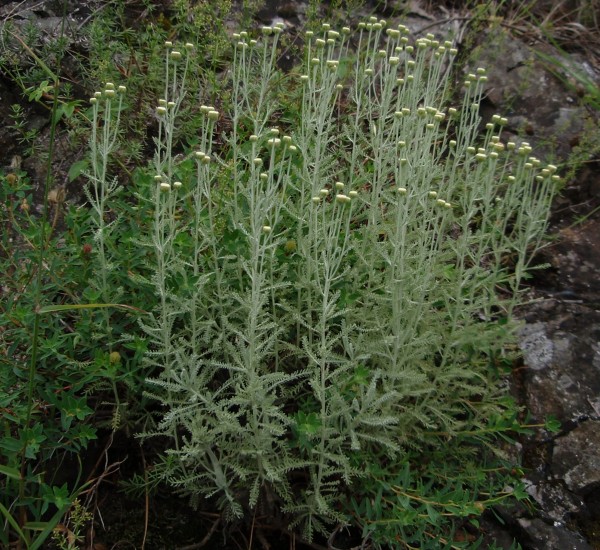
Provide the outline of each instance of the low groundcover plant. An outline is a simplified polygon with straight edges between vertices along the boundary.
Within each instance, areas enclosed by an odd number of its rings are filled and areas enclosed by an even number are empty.
[[[165,82],[155,113],[158,124],[155,158],[135,197],[148,219],[135,243],[145,253],[146,270],[131,275],[154,290],[156,304],[138,325],[148,342],[149,394],[163,405],[157,425],[141,436],[166,436],[171,443],[150,474],[154,481],[165,480],[197,505],[205,498],[218,505],[223,521],[256,516],[311,540],[353,524],[375,546],[434,548],[464,544],[452,535],[461,518],[474,518],[490,505],[521,493],[504,462],[497,437],[515,428],[517,409],[507,395],[499,373],[512,359],[506,350],[515,333],[511,315],[535,253],[540,248],[558,175],[554,166],[541,166],[527,143],[506,142],[501,136],[506,119],[495,115],[480,136],[479,104],[486,76],[483,68],[465,76],[461,105],[448,107],[455,47],[430,35],[412,41],[405,26],[391,27],[373,17],[354,32],[324,24],[319,32],[307,31],[301,70],[282,78],[275,67],[282,26],[265,27],[256,39],[245,32],[235,33],[225,112],[207,104],[195,109],[202,122],[199,136],[178,135],[179,114],[199,99],[186,96],[186,84],[193,75],[194,46],[166,43]],[[106,173],[94,172],[90,195],[98,224],[98,251],[103,254],[103,209],[109,208],[116,184],[101,190]],[[106,167],[113,126],[94,135],[95,165]],[[94,115],[101,118],[119,93],[112,84],[94,98]],[[97,285],[105,300],[111,299],[106,268]]]

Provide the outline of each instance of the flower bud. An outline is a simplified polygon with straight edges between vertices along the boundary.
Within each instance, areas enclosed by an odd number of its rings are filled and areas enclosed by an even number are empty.
[[[351,201],[350,197],[343,194],[337,194],[335,198],[336,202],[342,203],[347,203]]]

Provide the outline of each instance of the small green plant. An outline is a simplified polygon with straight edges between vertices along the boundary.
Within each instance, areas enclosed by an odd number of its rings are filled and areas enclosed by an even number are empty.
[[[82,533],[83,528],[92,520],[93,515],[84,508],[77,498],[73,503],[68,515],[68,521],[66,525],[57,526],[54,530],[53,535],[53,539],[55,543],[60,550],[75,550],[81,547],[84,537]]]
[[[515,404],[507,397],[501,381],[515,327],[510,317],[547,225],[549,205],[557,183],[556,166],[542,166],[529,145],[502,141],[503,117],[495,115],[479,139],[479,102],[486,77],[484,68],[466,76],[462,105],[447,107],[454,46],[428,35],[412,43],[404,26],[386,29],[386,23],[373,18],[359,26],[357,52],[349,49],[351,29],[308,31],[301,73],[282,78],[275,68],[281,26],[264,27],[260,38],[241,32],[234,35],[230,106],[226,115],[212,105],[186,106],[194,45],[166,43],[165,75],[155,115],[158,121],[154,161],[136,195],[145,220],[135,240],[146,260],[134,278],[155,296],[140,326],[148,345],[145,362],[153,389],[149,394],[164,406],[158,424],[141,436],[166,436],[172,443],[153,471],[153,482],[162,478],[198,505],[203,497],[214,501],[226,519],[251,517],[256,509],[309,539],[334,533],[337,525],[353,525],[378,548],[391,541],[399,547],[465,546],[452,536],[458,526],[493,503],[525,496],[501,459],[499,439],[518,429]],[[179,139],[178,123],[185,114],[195,116],[199,133]],[[109,86],[95,101],[111,99]],[[282,110],[276,98],[288,97]],[[232,130],[221,133],[221,120]]]
[[[90,348],[83,350],[75,329],[80,326],[78,317],[48,315],[36,302],[36,286],[42,286],[41,291],[50,304],[72,299],[88,275],[85,255],[73,242],[53,234],[49,218],[42,222],[31,215],[32,188],[24,172],[16,171],[0,176],[0,201],[4,206],[0,220],[2,235],[0,247],[0,262],[3,272],[3,299],[0,311],[0,381],[2,389],[0,396],[0,414],[3,436],[0,442],[0,514],[3,526],[0,530],[0,544],[8,546],[16,540],[30,548],[39,548],[70,505],[79,488],[79,481],[75,475],[66,484],[61,473],[61,465],[72,461],[76,473],[80,464],[74,459],[96,436],[96,430],[88,422],[92,412],[85,395],[86,388],[103,376],[84,359]],[[39,319],[35,333],[37,340],[37,358],[33,369],[27,365],[32,353],[34,317],[37,313]],[[46,255],[41,265],[36,263],[41,249],[56,251]]]

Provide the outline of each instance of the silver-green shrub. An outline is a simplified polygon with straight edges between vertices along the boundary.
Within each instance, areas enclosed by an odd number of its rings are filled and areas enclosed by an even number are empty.
[[[165,90],[155,113],[159,122],[152,189],[140,198],[140,208],[153,208],[152,232],[140,241],[148,250],[158,305],[140,324],[150,346],[146,366],[160,369],[151,394],[164,405],[159,425],[143,436],[164,435],[173,442],[156,473],[198,504],[200,498],[213,498],[229,520],[259,507],[268,517],[284,516],[290,529],[301,529],[306,539],[349,521],[349,494],[369,494],[365,482],[374,466],[399,475],[409,457],[425,456],[432,446],[458,444],[467,433],[495,432],[489,425],[505,413],[505,390],[489,368],[504,352],[514,330],[509,317],[519,298],[519,287],[546,230],[549,206],[557,178],[554,166],[540,167],[527,144],[505,143],[502,138],[503,117],[495,116],[479,137],[479,106],[486,72],[482,69],[465,77],[462,105],[447,107],[455,48],[428,35],[411,43],[406,26],[388,30],[384,21],[371,20],[359,26],[355,48],[350,48],[351,29],[308,32],[301,71],[283,78],[275,68],[280,27],[266,27],[256,40],[244,32],[234,35],[228,112],[202,105],[197,112],[204,122],[199,136],[185,136],[196,144],[187,154],[176,156],[178,112],[183,102],[196,102],[185,94],[191,47],[166,46]],[[282,98],[289,115],[281,116]]]

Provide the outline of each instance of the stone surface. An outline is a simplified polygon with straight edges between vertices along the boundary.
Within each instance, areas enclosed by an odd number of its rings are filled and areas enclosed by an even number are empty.
[[[589,420],[582,423],[567,434],[556,439],[552,460],[551,474],[556,478],[563,479],[569,489],[579,494],[584,494],[600,483],[600,420]]]
[[[571,531],[558,522],[551,524],[545,522],[538,518],[530,520],[522,517],[518,522],[522,532],[522,537],[521,544],[524,550],[595,550],[588,543],[575,533]]]
[[[570,521],[575,514],[578,514],[585,510],[585,503],[582,498],[572,493],[569,490],[562,481],[547,481],[543,480],[536,484],[532,483],[527,487],[527,491],[531,498],[535,501],[544,517],[544,518],[553,522],[565,522]]]
[[[488,69],[488,80],[485,92],[484,115],[500,114],[508,118],[507,130],[516,140],[521,136],[534,145],[536,155],[543,159],[543,154],[551,152],[561,158],[566,158],[572,151],[573,146],[582,132],[588,113],[578,100],[576,91],[565,85],[570,73],[590,74],[590,80],[598,82],[600,78],[585,61],[573,56],[566,56],[547,45],[538,43],[533,48],[505,28],[495,28],[487,31],[472,55],[469,70],[480,65]]]
[[[530,309],[528,315],[533,315],[538,319],[535,323],[525,326],[521,331],[521,348],[524,354],[524,401],[535,422],[542,422],[549,416],[554,416],[564,424],[576,422],[580,419],[597,416],[600,408],[600,312],[579,303],[573,303],[550,297],[552,307],[543,311],[539,309]],[[553,317],[547,321],[539,321],[540,317]]]

